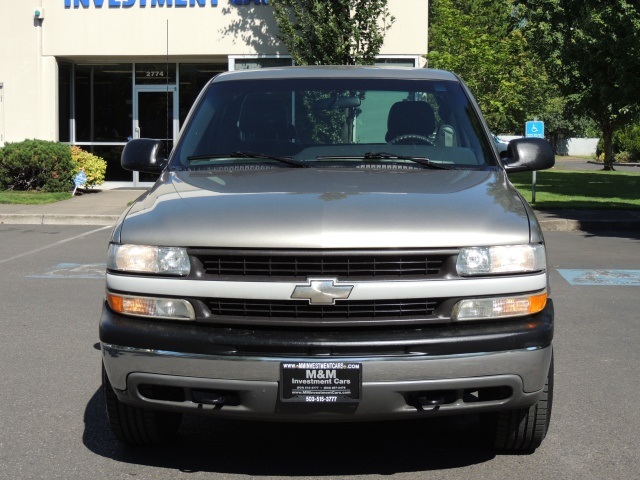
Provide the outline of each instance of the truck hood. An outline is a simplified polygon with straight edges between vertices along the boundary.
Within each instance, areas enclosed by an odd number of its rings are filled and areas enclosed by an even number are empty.
[[[114,232],[114,239],[123,243],[197,247],[306,249],[425,248],[528,243],[530,239],[530,212],[501,171],[352,169],[338,168],[268,168],[259,170],[166,172],[151,190],[137,201],[121,219]]]

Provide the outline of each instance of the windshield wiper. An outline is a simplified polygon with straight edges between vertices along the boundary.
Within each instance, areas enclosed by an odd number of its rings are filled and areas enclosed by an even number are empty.
[[[227,154],[201,155],[186,157],[189,162],[201,160],[227,158],[234,158],[257,159],[274,160],[294,167],[305,168],[310,168],[311,166],[305,162],[293,159],[292,157],[274,156],[243,151],[238,151]]]
[[[362,158],[366,160],[405,160],[414,162],[419,164],[425,166],[436,169],[452,170],[451,166],[441,164],[441,163],[431,161],[428,157],[419,157],[399,155],[385,152],[366,152]]]

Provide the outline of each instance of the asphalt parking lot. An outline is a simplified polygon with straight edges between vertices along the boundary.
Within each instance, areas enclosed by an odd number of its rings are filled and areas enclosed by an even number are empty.
[[[395,478],[497,479],[562,478],[570,479],[639,478],[640,453],[635,442],[640,424],[640,412],[637,407],[640,328],[637,312],[640,289],[640,234],[631,232],[600,234],[577,232],[547,232],[552,295],[556,305],[556,394],[550,431],[543,445],[533,455],[497,455],[479,443],[477,417],[360,424],[283,424],[236,422],[197,417],[186,418],[176,444],[154,449],[130,449],[118,444],[107,427],[100,387],[100,354],[97,344],[97,326],[104,289],[104,263],[110,228],[96,226],[0,225],[3,249],[0,258],[2,300],[0,364],[0,478],[14,479],[139,478],[143,479],[256,478]]]

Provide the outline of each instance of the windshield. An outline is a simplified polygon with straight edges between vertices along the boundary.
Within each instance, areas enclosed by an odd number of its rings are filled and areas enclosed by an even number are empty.
[[[459,83],[448,81],[373,79],[284,79],[243,80],[212,83],[202,97],[185,128],[172,159],[172,168],[185,168],[200,165],[222,165],[254,163],[261,161],[279,161],[282,166],[294,166],[307,161],[313,165],[346,166],[356,163],[405,163],[420,168],[431,165],[443,168],[484,168],[495,165],[494,155],[480,121]]]

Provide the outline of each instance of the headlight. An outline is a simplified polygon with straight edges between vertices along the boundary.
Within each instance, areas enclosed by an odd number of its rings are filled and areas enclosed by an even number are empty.
[[[454,307],[452,313],[452,321],[480,320],[495,319],[531,315],[542,311],[546,305],[547,299],[547,292],[543,291],[535,294],[501,297],[487,298],[467,299],[459,301]]]
[[[144,273],[187,276],[190,271],[190,262],[185,248],[177,247],[163,247],[123,244],[109,244],[107,269],[127,272]]]
[[[193,307],[190,302],[182,299],[178,299],[147,297],[123,295],[107,292],[107,301],[111,309],[122,314],[142,317],[172,320],[195,320],[195,313]]]
[[[470,247],[462,248],[459,253],[456,266],[458,274],[462,276],[520,273],[546,270],[546,258],[544,244],[528,244],[523,245],[480,247]]]

